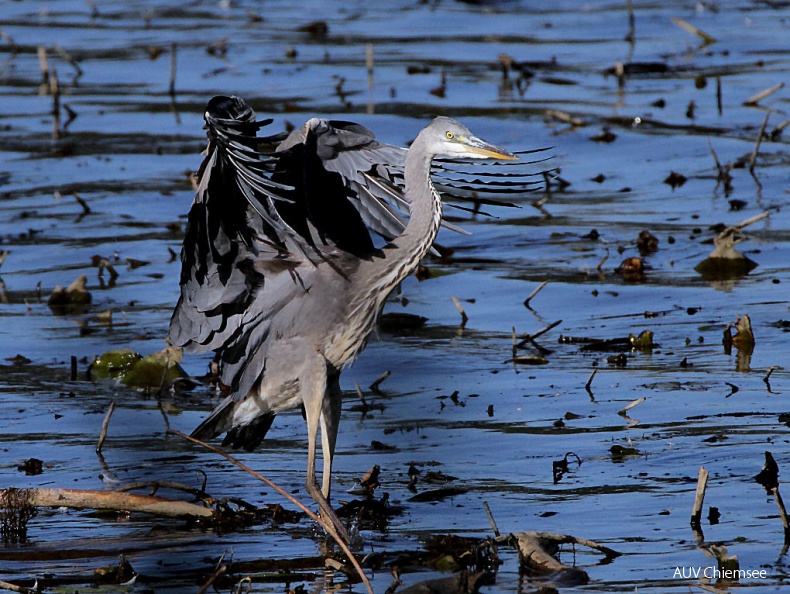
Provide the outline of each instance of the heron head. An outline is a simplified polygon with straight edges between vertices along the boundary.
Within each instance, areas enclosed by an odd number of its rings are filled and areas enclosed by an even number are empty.
[[[493,145],[473,135],[467,127],[451,118],[441,116],[434,119],[430,127],[434,134],[434,146],[436,153],[453,157],[480,159],[518,160],[517,156],[506,150]]]

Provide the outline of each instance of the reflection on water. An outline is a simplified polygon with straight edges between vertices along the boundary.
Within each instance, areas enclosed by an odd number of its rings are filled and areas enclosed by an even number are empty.
[[[0,48],[0,251],[0,385],[2,485],[102,489],[154,479],[199,485],[205,472],[208,493],[264,505],[283,501],[216,457],[164,433],[163,410],[173,428],[190,431],[217,401],[209,388],[158,399],[109,382],[86,379],[87,365],[98,353],[127,347],[145,355],[160,351],[178,288],[178,252],[203,138],[202,109],[218,93],[238,93],[282,130],[318,114],[359,121],[387,142],[405,145],[438,112],[456,117],[498,145],[517,150],[550,146],[560,173],[549,194],[516,196],[519,209],[492,208],[496,218],[461,217],[471,236],[446,233],[439,240],[453,255],[427,261],[428,280],[409,279],[386,311],[427,317],[423,327],[388,325],[344,377],[347,401],[338,446],[336,500],[376,463],[390,501],[405,508],[384,531],[364,530],[364,551],[391,552],[417,548],[424,534],[490,535],[485,500],[502,531],[544,530],[591,538],[626,554],[604,565],[595,554],[561,555],[585,568],[599,591],[687,591],[694,580],[674,578],[674,567],[710,565],[688,524],[699,465],[712,472],[705,503],[722,511],[720,523],[702,525],[706,542],[722,542],[744,569],[767,568],[769,578],[741,583],[759,591],[780,591],[787,569],[775,504],[753,480],[770,449],[781,468],[786,462],[785,352],[787,261],[787,88],[749,100],[788,79],[785,15],[776,3],[635,4],[632,30],[626,5],[537,7],[527,2],[338,3],[242,2],[51,2],[27,0],[4,4]],[[256,591],[280,591],[289,580],[327,589],[346,579],[321,570],[321,537],[306,522],[260,525],[224,534],[169,520],[50,510],[30,520],[27,544],[0,548],[0,579],[24,583],[88,583],[95,567],[114,564],[121,552],[155,591],[179,591],[204,582],[225,550],[253,574]],[[262,452],[240,457],[289,490],[301,490],[306,454],[304,424],[298,413],[279,418]],[[725,281],[694,270],[713,251],[713,239],[727,226],[741,229],[737,250],[758,266]],[[67,286],[84,273],[92,300],[86,312],[54,316],[46,303],[56,285]],[[583,339],[622,339],[652,330],[653,349],[606,352],[582,348]],[[503,564],[489,592],[511,592],[522,586],[514,554],[501,550]],[[562,321],[518,354],[542,354],[548,365],[513,364],[513,335],[533,335],[558,320]],[[724,350],[725,330],[748,313],[755,347]],[[407,501],[432,487],[428,471],[441,471],[457,494],[438,502]],[[93,451],[109,401],[117,402],[101,461]],[[614,272],[627,258],[642,258],[643,280]],[[210,358],[193,356],[183,362],[191,375],[204,375]],[[555,483],[554,463],[570,453],[579,457]],[[638,236],[650,230],[659,249],[640,255]],[[16,468],[31,457],[41,460],[43,473],[29,476]],[[371,575],[377,592],[392,584],[388,566]],[[441,572],[401,570],[407,585]],[[717,40],[713,44],[672,22],[675,16]],[[279,561],[291,561],[289,579],[272,569]],[[366,388],[386,370],[393,372],[375,392]],[[451,297],[459,298],[469,319],[463,326]],[[523,301],[543,280],[549,283],[524,308]],[[362,386],[368,407],[359,408],[355,384]],[[741,226],[764,211],[768,218]]]

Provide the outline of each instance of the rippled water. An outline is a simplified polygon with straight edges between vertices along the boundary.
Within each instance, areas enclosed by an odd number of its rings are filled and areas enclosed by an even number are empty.
[[[766,569],[768,578],[748,581],[750,591],[783,591],[788,565],[776,504],[753,479],[769,449],[783,470],[788,462],[788,371],[769,367],[787,367],[788,200],[787,87],[749,106],[745,100],[790,78],[786,2],[635,3],[634,42],[629,44],[627,4],[566,2],[542,9],[526,1],[370,3],[358,2],[103,2],[37,1],[0,2],[0,249],[10,252],[0,268],[0,415],[0,485],[101,489],[142,480],[167,479],[199,485],[196,469],[208,473],[208,492],[264,505],[283,501],[220,458],[165,434],[157,399],[108,382],[85,380],[87,362],[108,349],[127,347],[145,354],[161,349],[177,290],[181,228],[192,197],[189,175],[200,163],[203,106],[216,93],[240,94],[278,130],[319,114],[362,122],[385,141],[405,146],[436,113],[458,117],[482,137],[513,150],[550,146],[566,188],[555,187],[540,209],[534,194],[515,198],[521,209],[493,209],[496,217],[464,221],[472,236],[445,234],[439,241],[456,250],[450,259],[425,262],[435,275],[421,283],[412,277],[385,310],[428,317],[422,330],[383,330],[342,380],[347,393],[336,467],[336,501],[373,465],[381,465],[383,490],[405,509],[384,532],[363,530],[365,552],[416,550],[427,535],[452,533],[479,538],[491,534],[482,502],[487,501],[502,531],[538,530],[571,534],[600,542],[624,554],[605,565],[596,553],[564,551],[561,558],[588,571],[590,584],[564,590],[687,592],[699,581],[674,578],[675,568],[711,566],[688,524],[699,465],[712,471],[705,505],[722,511],[720,524],[703,523],[705,543],[723,543],[744,569]],[[306,524],[261,526],[223,534],[190,529],[175,521],[134,516],[125,523],[83,512],[42,511],[30,524],[28,544],[0,548],[0,579],[23,583],[90,585],[92,571],[124,552],[141,577],[135,589],[191,590],[211,575],[217,557],[232,547],[240,578],[265,559],[299,560],[308,569],[294,580],[314,590],[346,582],[321,570],[321,537]],[[279,417],[262,452],[239,456],[289,490],[301,490],[307,441],[299,412]],[[714,224],[732,225],[766,211],[768,217],[743,229],[748,239],[737,246],[760,266],[746,276],[726,281],[707,281],[693,268],[711,252]],[[651,352],[628,351],[626,367],[609,365],[608,355],[559,337],[621,338],[651,329],[658,344]],[[408,502],[409,466],[451,474],[462,493],[438,503]],[[85,273],[94,302],[84,315],[54,316],[45,301],[56,285],[67,284]],[[173,427],[188,433],[216,402],[207,388],[163,401]],[[721,346],[724,329],[744,313],[750,315],[757,344],[746,370]],[[512,331],[531,334],[557,320],[561,323],[537,341],[551,352],[541,367],[512,364]],[[660,240],[642,282],[627,281],[614,271],[625,257],[637,256],[636,237],[646,228]],[[503,565],[486,592],[529,591],[537,586],[519,573],[515,553],[502,548]],[[60,84],[60,123],[54,124],[52,94],[41,92],[40,46]],[[350,410],[358,400],[353,385],[368,386],[387,369],[393,373],[367,401],[382,407],[364,415]],[[117,402],[101,464],[93,449],[109,401]],[[551,465],[571,450],[582,459],[555,485]],[[96,254],[114,261],[120,276],[112,286],[91,264]],[[724,167],[733,163],[731,192],[718,183],[711,147]],[[16,467],[31,456],[44,461],[44,473],[28,477]],[[285,579],[257,577],[253,591],[282,591]],[[203,375],[209,357],[191,356],[183,363],[190,374]],[[717,39],[710,44],[672,22],[676,16]],[[767,114],[766,138],[759,147],[752,176],[746,166]],[[371,575],[377,593],[392,583],[387,566]],[[405,585],[440,574],[404,567]],[[620,459],[609,451],[615,445],[636,448],[640,454]],[[470,319],[464,328],[451,297],[460,298]],[[325,35],[299,30],[315,20],[327,24]],[[550,282],[525,309],[522,301],[544,280]],[[503,79],[500,53],[518,63]],[[682,186],[663,183],[673,170],[688,179]],[[563,111],[583,125],[572,126],[546,110]],[[618,62],[631,65],[620,82],[613,70]],[[70,377],[70,357],[78,358],[78,378]],[[625,418],[617,411],[644,396]],[[169,94],[173,51],[175,59],[174,95]],[[374,56],[372,80],[365,63],[368,51]],[[584,386],[597,364],[590,394]],[[97,316],[111,310],[111,326]],[[607,131],[614,141],[592,140]]]

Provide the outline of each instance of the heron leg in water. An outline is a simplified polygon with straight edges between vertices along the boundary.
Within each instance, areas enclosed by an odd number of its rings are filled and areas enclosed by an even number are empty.
[[[349,543],[348,532],[328,501],[331,477],[331,469],[340,413],[340,390],[336,380],[331,380],[332,386],[327,386],[327,363],[322,355],[313,352],[307,359],[299,380],[303,401],[308,431],[308,464],[306,480],[306,490],[319,506],[321,512],[334,526],[342,539]],[[315,465],[316,445],[319,421],[322,427],[323,481],[323,491],[319,488],[315,474]]]

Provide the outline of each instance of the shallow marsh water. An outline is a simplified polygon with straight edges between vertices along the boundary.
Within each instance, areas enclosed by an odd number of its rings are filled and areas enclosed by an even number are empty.
[[[373,464],[382,466],[382,490],[405,509],[384,532],[365,529],[363,551],[414,551],[428,535],[451,533],[481,538],[491,533],[482,502],[487,501],[502,531],[539,530],[589,537],[624,554],[605,565],[596,553],[565,551],[561,557],[587,570],[592,582],[565,591],[687,592],[700,580],[677,579],[674,569],[715,564],[696,544],[688,521],[700,464],[712,471],[705,505],[721,509],[720,524],[702,523],[706,543],[723,543],[744,569],[765,569],[769,577],[744,583],[754,592],[786,590],[788,563],[776,504],[753,479],[769,449],[787,476],[789,372],[772,366],[788,367],[787,337],[790,229],[788,132],[762,141],[753,172],[733,167],[731,193],[718,184],[711,145],[724,165],[748,158],[769,109],[768,133],[789,117],[787,87],[749,107],[743,102],[760,91],[790,80],[788,5],[781,2],[635,3],[635,42],[629,44],[626,4],[568,2],[538,9],[530,2],[305,2],[109,2],[97,3],[26,1],[0,2],[0,250],[6,250],[0,320],[0,486],[105,488],[145,480],[166,479],[199,485],[196,470],[207,472],[209,493],[264,505],[283,501],[226,462],[175,437],[166,437],[157,399],[108,382],[85,380],[86,362],[108,349],[128,347],[145,354],[160,350],[178,290],[180,227],[193,195],[188,176],[200,163],[203,106],[214,94],[240,94],[279,130],[318,114],[359,121],[387,142],[406,145],[436,113],[459,117],[483,138],[514,150],[550,146],[567,188],[554,187],[541,211],[530,204],[541,195],[517,197],[520,209],[492,209],[497,218],[475,218],[462,223],[473,235],[444,234],[439,241],[456,250],[450,259],[425,262],[434,275],[421,283],[410,277],[386,310],[428,317],[421,330],[382,331],[343,378],[347,398],[338,446],[334,497],[338,501]],[[177,521],[134,516],[125,522],[84,512],[41,511],[30,523],[27,544],[7,543],[0,551],[0,580],[89,587],[93,570],[124,553],[141,577],[133,590],[191,591],[211,574],[218,556],[230,548],[237,564],[279,558],[309,567],[293,581],[310,589],[363,589],[321,569],[322,538],[304,522],[223,533],[189,529]],[[279,417],[262,452],[239,457],[288,489],[301,492],[307,442],[299,412]],[[747,276],[728,281],[708,281],[693,269],[711,251],[712,225],[737,223],[767,210],[769,217],[744,229],[748,239],[737,247],[760,265]],[[649,328],[656,337],[652,352],[629,352],[625,368],[609,366],[606,354],[559,341],[559,337],[622,338]],[[217,401],[208,389],[199,388],[163,401],[173,427],[189,433]],[[465,491],[438,503],[408,502],[411,465],[457,477],[451,484]],[[45,303],[49,293],[85,273],[94,302],[83,316],[54,316]],[[61,85],[61,103],[78,114],[53,140],[52,95],[40,93],[39,47],[44,46]],[[757,339],[749,370],[736,370],[736,350],[726,355],[721,343],[726,325],[748,313]],[[557,319],[563,322],[537,341],[552,351],[545,366],[513,365],[511,332],[534,333]],[[625,257],[638,255],[634,240],[646,228],[660,240],[643,282],[629,282],[613,271]],[[500,550],[504,563],[485,592],[532,591],[540,584],[520,575],[515,553]],[[348,410],[358,401],[353,385],[368,386],[386,369],[392,372],[377,394],[365,389],[368,403],[384,406],[365,415]],[[117,402],[101,464],[93,450],[109,401]],[[551,465],[571,450],[582,459],[555,485]],[[120,275],[112,287],[91,264],[95,254],[111,259]],[[532,73],[503,80],[498,54],[508,54]],[[679,17],[718,39],[709,45],[671,21]],[[646,67],[622,81],[608,71],[619,61]],[[16,467],[31,456],[44,461],[44,473],[28,477]],[[256,578],[253,591],[284,591],[283,580]],[[204,374],[209,357],[191,356],[184,365],[193,376]],[[403,568],[406,586],[441,573]],[[387,567],[370,574],[377,593],[392,583]],[[548,115],[547,110],[563,110],[585,123],[574,127]],[[170,54],[176,46],[175,100],[169,94]],[[639,455],[620,459],[609,452],[613,445],[637,448]],[[470,321],[463,328],[451,297],[461,298]],[[327,23],[326,35],[298,30],[318,19]],[[364,60],[369,43],[375,60],[372,90]],[[673,170],[689,179],[675,189],[663,182]],[[550,283],[524,308],[524,298],[544,279]],[[623,417],[617,411],[642,396],[646,399]],[[612,143],[594,141],[605,129],[617,136]],[[78,358],[79,378],[70,379],[70,357]],[[102,325],[96,314],[112,310],[112,325]],[[595,364],[598,370],[588,394],[584,387]],[[73,192],[89,206],[85,215]],[[395,449],[374,449],[375,440]]]

